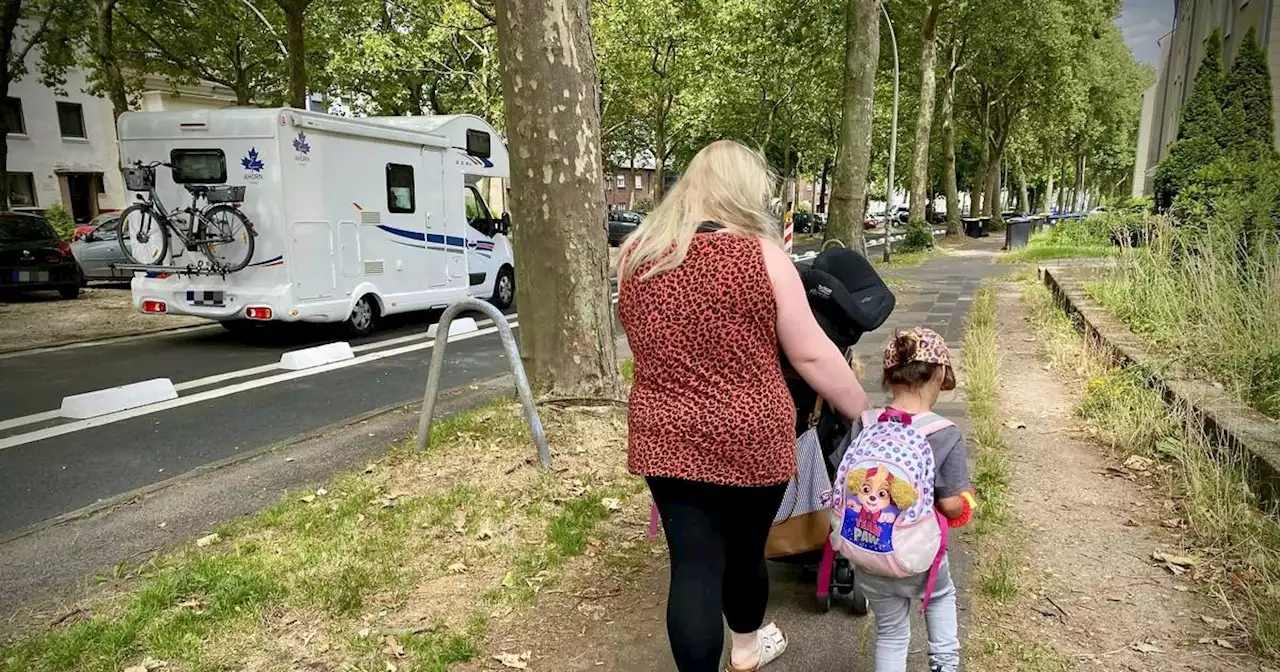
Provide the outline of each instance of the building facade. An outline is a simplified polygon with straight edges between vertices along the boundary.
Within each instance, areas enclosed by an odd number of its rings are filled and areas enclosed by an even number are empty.
[[[1136,152],[1137,165],[1143,169],[1142,194],[1152,194],[1155,168],[1168,153],[1169,147],[1177,137],[1181,109],[1190,93],[1196,72],[1203,57],[1208,39],[1215,29],[1220,31],[1223,39],[1224,66],[1230,68],[1249,29],[1254,28],[1267,56],[1272,86],[1274,123],[1280,119],[1280,55],[1280,14],[1275,6],[1280,0],[1175,0],[1173,29],[1160,40],[1160,59],[1149,111],[1144,93],[1144,121],[1149,125],[1144,149],[1140,147]],[[1140,130],[1138,143],[1142,144],[1143,134]]]

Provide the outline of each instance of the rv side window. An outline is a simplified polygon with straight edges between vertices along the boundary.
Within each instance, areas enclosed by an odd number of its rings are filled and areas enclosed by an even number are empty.
[[[221,149],[197,149],[193,150],[173,149],[170,155],[170,162],[172,166],[172,176],[175,183],[182,184],[224,184],[227,179],[225,155]]]
[[[467,221],[469,225],[487,235],[493,236],[492,217],[483,199],[474,187],[468,186],[465,190],[465,206]]]
[[[397,164],[387,164],[386,169],[387,195],[388,211],[392,213],[413,213],[415,209],[414,178],[412,166]]]

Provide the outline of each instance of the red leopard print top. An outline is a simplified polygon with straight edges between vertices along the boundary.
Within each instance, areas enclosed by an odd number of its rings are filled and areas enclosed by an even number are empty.
[[[636,475],[668,477],[737,486],[763,486],[789,481],[797,468],[794,451],[795,409],[780,369],[775,300],[759,240],[723,233],[697,233],[682,265],[652,278],[641,280],[644,268],[622,283],[618,309],[634,359],[634,382],[629,405],[629,470]]]

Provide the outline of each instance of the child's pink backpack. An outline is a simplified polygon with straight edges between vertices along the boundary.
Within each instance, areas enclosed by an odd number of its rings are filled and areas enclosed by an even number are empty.
[[[894,578],[910,577],[935,569],[940,563],[946,548],[947,523],[935,510],[934,486],[935,468],[933,452],[926,437],[953,424],[932,412],[914,417],[897,410],[874,409],[863,413],[863,428],[843,457],[837,470],[832,495],[832,548],[859,568],[876,575]]]

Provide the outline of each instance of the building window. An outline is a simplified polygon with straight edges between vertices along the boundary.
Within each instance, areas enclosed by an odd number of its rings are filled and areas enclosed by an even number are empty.
[[[34,178],[31,173],[11,173],[8,176],[10,207],[36,207]]]
[[[415,209],[414,175],[412,166],[399,164],[387,164],[386,169],[387,199],[389,212],[400,214],[413,213]]]
[[[637,190],[643,190],[643,174],[636,174],[634,177],[634,188]]]
[[[4,99],[2,111],[2,121],[6,132],[10,134],[25,134],[26,132],[21,100],[17,98],[10,97]]]
[[[85,125],[81,104],[66,102],[57,102],[57,113],[62,138],[86,139]]]
[[[616,178],[616,188],[620,189],[624,189],[626,185],[626,176],[623,174],[618,174]]]

